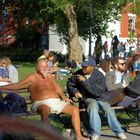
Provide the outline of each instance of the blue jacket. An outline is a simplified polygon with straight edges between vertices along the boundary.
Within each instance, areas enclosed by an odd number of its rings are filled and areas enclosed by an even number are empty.
[[[83,82],[78,81],[77,78],[77,74],[80,74],[84,76],[83,72],[81,71],[83,70],[79,70],[70,77],[67,82],[67,89],[70,96],[71,97],[73,97],[74,96],[76,92],[80,92],[82,94],[83,98],[91,98],[101,101],[109,101],[110,96],[107,92],[107,88],[105,82],[105,78],[103,74],[99,71],[98,70],[94,70],[89,78]]]

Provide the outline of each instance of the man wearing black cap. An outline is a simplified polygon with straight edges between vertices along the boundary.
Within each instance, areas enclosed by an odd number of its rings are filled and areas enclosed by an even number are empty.
[[[110,127],[114,132],[119,139],[126,139],[126,137],[124,134],[120,124],[117,119],[114,112],[111,108],[110,104],[108,102],[110,97],[109,96],[106,91],[105,77],[104,76],[101,72],[95,69],[96,64],[94,58],[93,60],[93,56],[92,56],[87,60],[85,60],[82,64],[82,69],[75,72],[73,76],[72,76],[68,79],[67,86],[68,92],[71,98],[72,97],[83,98],[85,103],[87,107],[87,111],[89,116],[89,123],[91,131],[91,140],[98,140],[100,135],[101,135],[101,122],[100,117],[98,112],[100,107],[106,112],[107,120],[108,118],[108,123]]]

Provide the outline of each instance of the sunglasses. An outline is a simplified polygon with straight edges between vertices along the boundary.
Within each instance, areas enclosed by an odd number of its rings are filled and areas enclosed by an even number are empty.
[[[88,66],[83,66],[82,69],[87,69]]]
[[[123,66],[127,63],[118,63]]]

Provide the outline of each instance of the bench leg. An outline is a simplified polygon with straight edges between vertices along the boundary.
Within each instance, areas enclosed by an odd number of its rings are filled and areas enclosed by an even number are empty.
[[[129,126],[126,126],[122,127],[122,128],[126,133],[129,129]]]

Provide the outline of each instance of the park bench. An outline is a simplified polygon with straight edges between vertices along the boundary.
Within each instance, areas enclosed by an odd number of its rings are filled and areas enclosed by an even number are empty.
[[[7,94],[13,92],[11,93],[15,93],[21,95],[23,97],[25,97],[27,106],[27,111],[22,113],[15,113],[11,115],[17,117],[22,117],[22,116],[26,117],[31,116],[40,115],[36,112],[32,112],[31,107],[31,105],[30,94],[27,89],[23,90],[19,90],[15,91],[5,90],[0,91],[3,96],[5,96]],[[134,119],[133,117],[128,110],[130,110],[122,106],[112,106],[112,110],[113,109],[117,111],[120,110],[118,111],[123,112],[127,114],[131,120],[131,122],[137,122],[139,121],[138,118],[135,117]],[[57,115],[59,119],[59,121],[65,125],[65,126],[69,123],[64,121],[66,120],[61,119],[63,118],[64,117],[61,118],[61,116],[63,116],[63,114],[59,114],[61,115]],[[129,124],[126,120],[126,124],[124,121],[123,123],[125,124],[124,129],[126,131],[127,131],[129,127]],[[86,108],[82,108],[81,110],[80,108],[80,113],[82,113],[86,112]],[[85,120],[88,121],[88,119]]]
[[[25,98],[27,107],[27,111],[25,112],[20,113],[16,113],[10,114],[11,116],[16,117],[21,117],[26,119],[30,119],[36,117],[34,116],[39,116],[40,118],[40,114],[36,113],[38,112],[33,112],[31,109],[31,105],[32,103],[30,98],[30,94],[28,90],[26,89],[22,90],[18,90],[14,91],[6,90],[1,90],[0,93],[1,95],[2,93],[3,97],[7,95],[7,94],[14,93],[19,95]],[[63,124],[64,125],[64,129],[65,128],[69,127],[70,123],[69,125],[70,121],[66,121],[69,119],[65,119],[69,117],[67,115],[62,113],[58,114],[54,113],[52,113],[50,114],[49,115],[50,120],[57,121]]]

